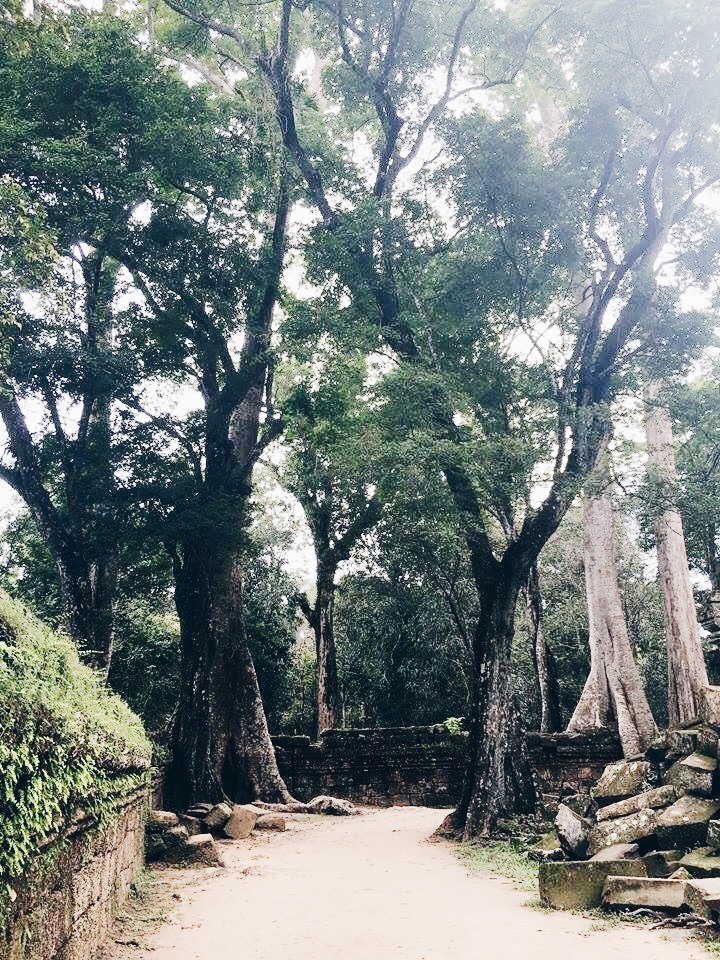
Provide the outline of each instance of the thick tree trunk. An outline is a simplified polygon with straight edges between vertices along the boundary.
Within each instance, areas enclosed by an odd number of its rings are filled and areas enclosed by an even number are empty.
[[[198,801],[215,802],[225,798],[239,802],[258,800],[269,802],[287,802],[290,797],[278,769],[261,698],[256,672],[248,646],[244,622],[242,573],[239,558],[212,549],[208,544],[184,544],[182,559],[176,561],[176,604],[181,625],[182,659],[181,692],[173,730],[172,760],[168,770],[167,793],[169,805],[178,810]]]
[[[541,733],[559,732],[561,723],[558,675],[555,657],[547,642],[542,625],[542,598],[538,568],[536,563],[532,568],[526,584],[526,603],[531,632],[532,651],[541,709],[539,729]]]
[[[318,740],[323,730],[333,730],[342,724],[342,704],[338,678],[336,652],[334,633],[334,584],[326,585],[318,585],[318,593],[314,613],[314,629],[316,645],[317,667],[316,716],[315,737]]]
[[[473,641],[474,668],[470,725],[469,758],[461,802],[450,819],[454,832],[466,840],[492,833],[499,819],[533,811],[538,800],[524,736],[512,691],[512,647],[516,606],[520,587],[515,576],[499,564],[495,576],[484,583],[480,613]]]
[[[709,681],[701,643],[697,613],[689,569],[682,518],[674,503],[673,490],[677,477],[671,421],[668,409],[662,402],[660,384],[655,382],[647,385],[645,393],[646,409],[646,431],[650,472],[661,486],[660,493],[661,506],[654,524],[666,630],[668,674],[668,717],[670,727],[675,727],[698,717],[701,692]]]
[[[116,563],[112,560],[90,564],[76,558],[70,560],[57,558],[68,630],[77,645],[84,661],[107,674],[110,668],[115,632],[115,609],[117,578]]]
[[[634,756],[644,751],[656,734],[656,726],[646,697],[628,633],[619,589],[615,545],[613,508],[607,476],[601,475],[583,500],[585,580],[589,622],[591,662],[590,673],[579,702],[567,728],[569,734],[593,728],[617,730],[626,756]]]

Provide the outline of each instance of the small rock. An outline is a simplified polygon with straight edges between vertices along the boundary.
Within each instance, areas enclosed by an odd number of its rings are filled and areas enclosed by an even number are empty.
[[[281,814],[268,813],[258,818],[255,827],[257,830],[276,831],[281,832],[286,830],[286,820]]]
[[[555,829],[562,849],[572,860],[581,860],[586,856],[590,841],[590,834],[591,824],[563,803],[558,807],[558,812],[554,822]]]
[[[682,791],[673,785],[665,785],[612,804],[599,808],[597,812],[597,822],[603,822],[610,819],[631,815],[645,809],[656,809],[668,806],[680,797]]]
[[[235,805],[232,809],[231,815],[224,825],[224,832],[227,837],[237,840],[249,838],[259,818],[259,814],[254,810],[242,805]]]
[[[660,849],[688,848],[707,845],[708,823],[720,810],[720,800],[701,798],[687,794],[657,815],[657,844]]]
[[[666,776],[667,783],[677,786],[695,794],[709,797],[713,795],[717,775],[718,763],[717,759],[708,757],[698,752],[696,752],[672,765]]]
[[[640,793],[643,788],[643,784],[651,772],[651,764],[643,760],[624,760],[608,765],[605,769],[593,791],[592,795],[599,804],[603,805],[615,802]]]
[[[148,817],[149,821],[152,823],[162,827],[169,828],[176,827],[179,823],[179,818],[175,813],[167,811],[157,810],[151,810]]]
[[[539,867],[539,885],[540,899],[545,905],[558,909],[582,909],[600,906],[605,879],[612,875],[644,876],[645,872],[644,864],[638,860],[623,860],[615,862],[602,862],[588,861],[542,862]]]
[[[312,799],[305,807],[306,811],[310,813],[341,816],[355,815],[359,813],[356,807],[349,801],[342,799],[322,795]]]
[[[222,829],[232,815],[233,809],[228,803],[224,802],[214,805],[204,818],[204,824],[210,830],[217,830]]]
[[[602,895],[602,906],[630,906],[638,908],[681,910],[685,900],[685,882],[681,880],[650,878],[631,876],[609,876],[605,883]]]
[[[604,848],[590,858],[591,862],[614,862],[624,860],[639,858],[639,846],[634,843],[626,843],[622,844],[617,844]]]

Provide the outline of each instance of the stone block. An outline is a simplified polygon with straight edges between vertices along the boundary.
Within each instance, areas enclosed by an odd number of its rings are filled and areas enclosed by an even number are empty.
[[[677,800],[682,793],[675,785],[665,785],[612,804],[599,808],[597,812],[597,822],[603,822],[607,820],[631,815],[645,809],[658,809],[668,806]]]
[[[205,832],[201,819],[185,814],[179,814],[179,823],[186,828],[190,837]]]
[[[632,843],[624,843],[622,844],[617,844],[604,848],[590,858],[592,862],[615,862],[620,860],[639,859],[639,845]]]
[[[211,834],[200,834],[189,838],[183,850],[182,860],[185,862],[200,863],[213,866],[224,866],[223,862],[214,840]]]
[[[601,805],[612,803],[625,799],[641,792],[645,782],[651,772],[651,765],[648,761],[640,760],[622,760],[607,766],[592,792],[594,799]]]
[[[608,875],[644,876],[646,871],[642,860],[621,860],[614,862],[581,861],[547,862],[541,863],[539,869],[539,883],[540,899],[545,905],[558,909],[584,909],[600,906],[603,888]]]
[[[213,806],[211,810],[206,814],[203,821],[208,830],[218,830],[222,829],[231,817],[233,809],[228,803],[223,802]]]
[[[668,754],[672,757],[676,757],[687,756],[695,751],[699,732],[699,726],[695,729],[676,729],[668,731],[667,736],[667,740]]]
[[[562,804],[570,808],[574,813],[583,818],[586,818],[594,814],[595,804],[590,794],[584,793],[577,793],[579,794],[570,795],[562,798]]]
[[[165,828],[177,827],[180,822],[178,816],[174,812],[159,810],[151,810],[148,817],[149,822]]]
[[[661,850],[649,852],[642,857],[646,867],[648,877],[666,878],[670,876],[677,868],[683,852],[679,850]]]
[[[539,861],[555,861],[564,859],[564,855],[556,834],[554,831],[551,833],[547,833],[541,836],[539,840],[528,848],[527,852],[531,859]]]
[[[711,920],[720,905],[720,878],[715,879],[693,880],[687,882],[685,886],[685,904],[693,913]]]
[[[580,860],[586,856],[590,842],[591,823],[576,813],[568,806],[562,803],[558,807],[558,812],[554,822],[555,829],[562,849],[571,859]]]
[[[707,686],[704,690],[701,699],[701,713],[702,719],[706,724],[720,729],[720,686]]]
[[[282,832],[286,830],[286,818],[276,813],[267,813],[257,819],[255,826],[257,830],[273,831]]]
[[[308,813],[341,816],[355,815],[359,814],[359,810],[349,801],[325,795],[321,795],[314,798],[305,806]]]
[[[710,820],[708,823],[707,846],[714,850],[720,850],[720,820]]]
[[[682,909],[685,901],[685,882],[681,880],[652,878],[637,876],[614,876],[610,875],[605,882],[602,895],[602,905],[608,907],[625,907],[676,910]]]
[[[698,752],[696,752],[672,765],[666,776],[667,782],[694,794],[709,797],[713,795],[717,776],[718,762],[716,758],[708,757]]]
[[[235,805],[232,809],[232,814],[224,826],[224,832],[227,837],[237,840],[249,838],[259,818],[258,813],[254,810],[241,805]]]
[[[720,810],[720,800],[697,797],[687,794],[658,814],[656,830],[657,844],[660,849],[688,849],[692,847],[706,845],[708,830],[708,823]]]
[[[718,751],[720,741],[718,731],[707,725],[703,725],[700,729],[696,741],[696,748],[697,752],[714,759],[718,759],[719,754]]]
[[[680,866],[686,868],[692,877],[702,879],[720,877],[720,856],[708,847],[702,847],[691,851],[680,860]]]
[[[589,852],[592,856],[604,848],[621,843],[639,843],[642,848],[647,851],[650,840],[656,832],[657,812],[651,809],[646,809],[632,815],[598,823],[590,832]]]

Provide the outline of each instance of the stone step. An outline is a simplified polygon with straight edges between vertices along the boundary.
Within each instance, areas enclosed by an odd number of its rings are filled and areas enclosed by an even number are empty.
[[[666,782],[697,795],[709,797],[713,796],[717,779],[718,760],[695,751],[689,756],[675,763],[666,774]]]
[[[611,907],[625,906],[639,908],[643,907],[655,909],[681,910],[685,901],[685,890],[686,882],[680,879],[663,879],[638,876],[614,876],[610,875],[604,885],[602,897],[602,906]]]
[[[642,860],[620,860],[614,862],[580,861],[544,862],[539,865],[539,890],[542,903],[556,909],[584,909],[601,905],[603,887],[608,876],[646,876],[646,869]]]

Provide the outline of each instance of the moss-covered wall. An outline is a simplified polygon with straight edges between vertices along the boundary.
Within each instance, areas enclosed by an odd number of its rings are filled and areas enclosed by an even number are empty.
[[[58,956],[65,960],[90,957],[68,944],[95,938],[87,931],[79,941],[74,928],[82,922],[92,928],[92,911],[108,919],[113,904],[121,899],[141,861],[142,831],[138,825],[150,781],[151,749],[140,720],[106,686],[102,678],[83,666],[70,639],[45,627],[0,590],[0,930],[0,960],[33,960]]]

